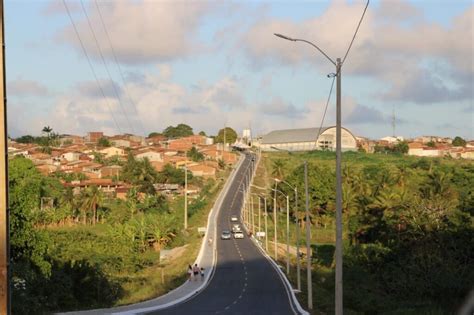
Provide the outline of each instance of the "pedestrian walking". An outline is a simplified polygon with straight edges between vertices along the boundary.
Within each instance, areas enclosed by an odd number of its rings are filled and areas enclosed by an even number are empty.
[[[208,242],[209,246],[212,246],[213,239],[211,238],[213,237],[209,237]]]
[[[189,263],[188,266],[188,270],[187,270],[189,281],[191,281],[193,276],[193,269],[191,265]]]
[[[197,264],[196,263],[192,269],[193,271],[194,280],[196,281],[200,272],[200,270]]]
[[[204,274],[205,276],[204,272],[204,268],[200,268],[200,273],[202,282],[204,279]]]

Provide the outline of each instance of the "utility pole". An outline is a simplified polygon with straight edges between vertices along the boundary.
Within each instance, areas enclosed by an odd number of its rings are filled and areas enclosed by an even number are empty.
[[[8,175],[7,126],[7,113],[5,79],[5,53],[4,30],[4,5],[3,0],[0,0],[0,16],[1,20],[0,25],[0,31],[1,47],[0,52],[1,56],[0,65],[0,98],[1,102],[0,107],[0,121],[1,125],[0,130],[0,179],[0,314],[10,314],[10,298],[9,275],[9,232],[8,209]]]
[[[268,234],[267,217],[268,216],[267,209],[267,199],[265,196],[264,201],[264,216],[265,234],[265,249],[268,254]]]
[[[277,186],[277,182],[275,185],[274,200],[274,239],[274,243],[275,259],[276,263],[277,261],[278,256],[277,247],[277,213],[276,198],[276,194],[277,194],[276,190]]]
[[[309,208],[308,185],[308,180],[307,161],[304,161],[304,174],[305,186],[306,204],[305,208],[306,212],[306,241],[307,263],[307,281],[308,309],[313,310],[312,287],[312,281],[311,250],[311,238],[310,223]]]
[[[286,203],[287,208],[286,215],[286,229],[287,247],[287,257],[286,261],[287,275],[289,275],[290,271],[290,256],[289,237],[289,229],[290,231],[289,224],[289,197],[287,194],[286,199]]]
[[[335,315],[343,315],[343,265],[342,258],[343,260],[342,239],[342,182],[341,163],[342,159],[341,132],[341,75],[342,77],[341,68],[341,59],[337,57],[336,62],[337,88],[336,121],[336,243],[335,256],[336,260],[335,277]]]
[[[296,257],[297,263],[297,288],[301,293],[301,272],[300,253],[299,249],[300,233],[299,221],[298,212],[299,214],[298,207],[298,194],[297,185],[295,183],[295,204],[296,230],[296,253],[297,259]]]
[[[261,232],[261,196],[258,196],[258,232]]]
[[[188,180],[187,171],[187,151],[186,151],[185,170],[185,179],[184,204],[185,202],[184,209],[184,229],[186,230],[188,227],[188,202],[187,198],[188,190],[187,178]]]

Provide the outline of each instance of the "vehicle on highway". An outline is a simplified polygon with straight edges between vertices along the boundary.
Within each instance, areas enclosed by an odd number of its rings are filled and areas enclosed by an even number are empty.
[[[232,222],[238,222],[238,218],[237,215],[231,215],[230,220]]]
[[[232,231],[233,233],[240,232],[242,231],[240,225],[238,224],[233,224],[232,229]]]
[[[227,240],[231,239],[231,232],[227,230],[223,230],[225,231],[222,231],[221,235],[221,239],[223,240]]]
[[[234,239],[243,239],[244,237],[244,233],[242,232],[235,232],[234,235]]]

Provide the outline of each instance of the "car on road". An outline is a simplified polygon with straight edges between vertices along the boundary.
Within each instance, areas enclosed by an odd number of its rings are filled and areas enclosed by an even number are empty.
[[[234,235],[234,239],[243,239],[244,237],[244,233],[240,231],[241,232],[235,232]]]
[[[227,240],[231,239],[231,232],[228,230],[223,230],[221,234],[221,239],[223,240]]]
[[[238,222],[238,218],[237,215],[231,215],[230,220],[232,222]]]
[[[240,232],[242,231],[240,225],[238,224],[233,224],[232,227],[232,231],[233,233]]]

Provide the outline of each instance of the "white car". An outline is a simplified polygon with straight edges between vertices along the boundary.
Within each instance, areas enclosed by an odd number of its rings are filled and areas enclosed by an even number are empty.
[[[242,231],[240,225],[238,224],[233,224],[232,227],[232,231],[233,233],[240,232]]]
[[[235,215],[231,215],[230,220],[232,222],[238,222],[238,217]]]
[[[234,235],[234,239],[243,239],[244,237],[244,233],[240,231],[241,232],[236,232],[232,235]]]

